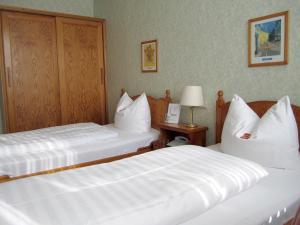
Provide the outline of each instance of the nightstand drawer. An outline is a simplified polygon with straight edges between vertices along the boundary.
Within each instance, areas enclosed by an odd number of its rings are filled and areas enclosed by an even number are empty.
[[[168,142],[174,140],[176,136],[181,136],[185,137],[189,139],[189,144],[202,146],[206,146],[206,132],[208,129],[207,127],[199,126],[192,128],[186,126],[182,124],[174,124],[161,123],[159,126],[161,132],[160,141],[162,146],[166,146]]]

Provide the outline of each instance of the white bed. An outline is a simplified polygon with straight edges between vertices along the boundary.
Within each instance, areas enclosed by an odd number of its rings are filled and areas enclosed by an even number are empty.
[[[230,179],[236,180],[243,180],[242,176],[250,165],[237,162],[233,157],[220,153],[193,146],[180,146],[182,147],[163,149],[107,164],[98,165],[67,171],[8,182],[0,185],[0,224],[12,225],[16,224],[21,225],[78,225],[87,224],[91,225],[108,224],[152,225],[197,224],[220,224],[233,225],[238,224],[261,225],[266,223],[265,219],[273,215],[277,216],[277,211],[281,210],[281,218],[285,221],[294,216],[295,210],[299,204],[300,198],[300,171],[295,172],[268,170],[270,174],[255,185],[257,180],[252,183],[253,187],[241,193],[225,185]],[[258,176],[264,176],[264,172],[257,168],[253,173],[246,175],[252,181]],[[214,181],[223,183],[215,194]],[[260,205],[262,199],[267,201],[259,207],[253,197],[258,198]],[[234,186],[239,187],[237,181]],[[202,180],[206,176],[206,181]],[[225,198],[220,198],[224,194]],[[273,190],[269,189],[274,186]],[[234,171],[238,173],[230,173]]]
[[[212,209],[182,224],[183,225],[197,225],[201,224],[218,225],[222,224],[231,225],[262,225],[266,224],[281,225],[285,223],[294,217],[295,217],[297,210],[300,205],[300,171],[287,171],[279,169],[267,169],[270,175],[252,188],[218,205]]]
[[[33,131],[28,131],[11,134],[0,135],[0,182],[34,175],[60,171],[67,169],[76,168],[115,160],[147,152],[152,150],[152,142],[158,140],[159,135],[158,124],[164,121],[165,115],[168,109],[168,105],[171,100],[170,95],[170,91],[166,90],[164,98],[155,98],[144,94],[131,97],[122,88],[122,96],[117,107],[116,113],[118,119],[114,124],[106,125],[101,128],[97,127],[95,123],[82,123],[46,128]]]
[[[222,224],[231,225],[266,225],[264,224],[280,225],[284,224],[296,215],[297,210],[300,205],[300,170],[295,171],[280,169],[266,168],[270,175],[268,176],[252,188],[218,205],[212,209],[182,224],[183,225],[197,225],[201,224],[218,225]],[[207,147],[215,151],[222,152],[219,144],[209,146]]]
[[[2,150],[0,156],[0,175],[7,175],[14,177],[67,166],[88,162],[96,160],[120,155],[137,151],[140,148],[148,146],[154,141],[158,139],[159,131],[152,129],[148,133],[139,134],[133,133],[115,128],[112,124],[103,126],[108,133],[107,138],[101,138],[101,133],[97,138],[97,133],[90,132],[90,136],[83,139],[79,138],[75,135],[70,137],[69,133],[67,133],[69,139],[67,142],[64,135],[62,141],[58,141],[46,140],[47,141],[42,140],[42,144],[38,143],[30,143],[26,147],[21,140],[22,145],[17,145],[16,151],[26,151],[19,153],[13,153],[13,149],[9,147],[7,149],[6,154]],[[53,143],[55,143],[52,148],[47,148]],[[28,139],[30,142],[30,138],[34,134],[30,134]],[[47,137],[49,130],[45,131]],[[33,150],[29,147],[34,147],[34,150]],[[51,127],[52,130],[57,128]],[[20,139],[24,139],[23,135]],[[68,126],[68,132],[70,129]],[[13,141],[16,140],[12,138]]]

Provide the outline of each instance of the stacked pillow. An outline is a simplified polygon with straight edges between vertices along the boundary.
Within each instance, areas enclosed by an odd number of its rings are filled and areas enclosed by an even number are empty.
[[[149,132],[151,128],[151,116],[150,109],[145,92],[141,95],[134,101],[130,98],[126,91],[120,99],[115,113],[114,124],[115,127],[124,130],[137,133],[142,133]]]
[[[292,169],[300,169],[300,163],[299,146],[297,125],[290,103],[289,97],[286,96],[281,99],[274,105],[259,119],[258,115],[238,96],[236,94],[232,100],[224,125],[222,135],[221,148],[223,152],[229,154],[254,161],[264,166],[269,167]]]

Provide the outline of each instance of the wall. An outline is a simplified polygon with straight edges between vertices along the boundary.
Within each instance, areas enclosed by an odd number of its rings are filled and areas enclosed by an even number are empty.
[[[208,142],[213,144],[214,138],[215,106],[216,92],[221,89],[225,91],[225,99],[230,100],[234,93],[238,93],[248,101],[260,99],[277,99],[284,95],[289,95],[293,103],[300,104],[300,53],[299,49],[300,37],[300,0],[276,0],[268,1],[254,0],[248,1],[232,0],[228,1],[220,0],[188,0],[184,1],[180,0],[95,0],[95,16],[107,18],[107,33],[108,83],[109,111],[111,120],[119,97],[121,87],[125,87],[130,94],[137,94],[143,91],[155,96],[162,96],[165,89],[169,88],[174,101],[178,101],[183,87],[187,85],[202,85],[207,105],[207,110],[197,110],[195,118],[197,123],[209,126]],[[289,64],[285,66],[254,68],[247,68],[247,23],[248,19],[286,10],[290,12]],[[154,74],[143,74],[140,70],[140,41],[159,39],[159,72]],[[188,121],[187,110],[183,108],[181,121]]]
[[[51,11],[57,12],[68,13],[86,16],[93,16],[94,6],[94,0],[0,0],[0,5],[5,5],[21,7]]]

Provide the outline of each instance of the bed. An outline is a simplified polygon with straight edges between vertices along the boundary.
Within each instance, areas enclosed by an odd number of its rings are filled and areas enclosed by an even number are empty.
[[[274,224],[278,225],[287,224],[292,224],[294,219],[295,224],[300,224],[296,222],[296,218],[294,218],[297,213],[297,209],[300,210],[300,171],[291,171],[279,169],[268,168],[269,176],[264,180],[253,188],[240,195],[233,198],[217,206],[213,209],[185,223],[186,225],[207,224],[213,225],[222,224],[254,224]],[[230,104],[230,102],[225,102],[223,95],[224,95],[223,91],[219,91],[216,103],[216,144],[208,147],[213,150],[221,152],[220,146],[222,130]],[[256,101],[247,104],[261,117],[276,101]],[[292,105],[293,110],[299,131],[300,119],[300,109],[298,106]],[[257,201],[259,198],[259,205]],[[298,211],[298,218],[300,215]]]
[[[70,170],[52,174],[32,177],[4,183],[0,185],[0,224],[42,225],[62,224],[67,225],[132,224],[154,225],[179,224],[187,225],[200,224],[219,224],[234,225],[238,224],[253,225],[273,224],[277,225],[285,223],[292,224],[300,202],[300,171],[288,171],[264,168],[249,161],[245,161],[229,155],[220,153],[218,145],[210,147],[214,150],[197,146],[182,146],[162,149],[117,161]],[[219,92],[219,100],[216,105],[226,112],[226,104]],[[229,180],[230,186],[226,186]],[[295,105],[294,109],[298,109]]]
[[[54,127],[8,135],[2,135],[0,146],[2,150],[0,157],[0,182],[36,175],[54,172],[116,160],[147,152],[152,150],[159,137],[159,132],[156,125],[164,120],[170,100],[170,93],[167,89],[163,98],[155,98],[147,95],[147,99],[150,107],[151,115],[151,131],[141,134],[132,133],[115,128],[112,124],[105,125],[101,127],[92,123],[85,123]],[[122,95],[126,90],[122,89]],[[133,99],[139,98],[134,96]],[[104,136],[107,138],[99,138]]]

